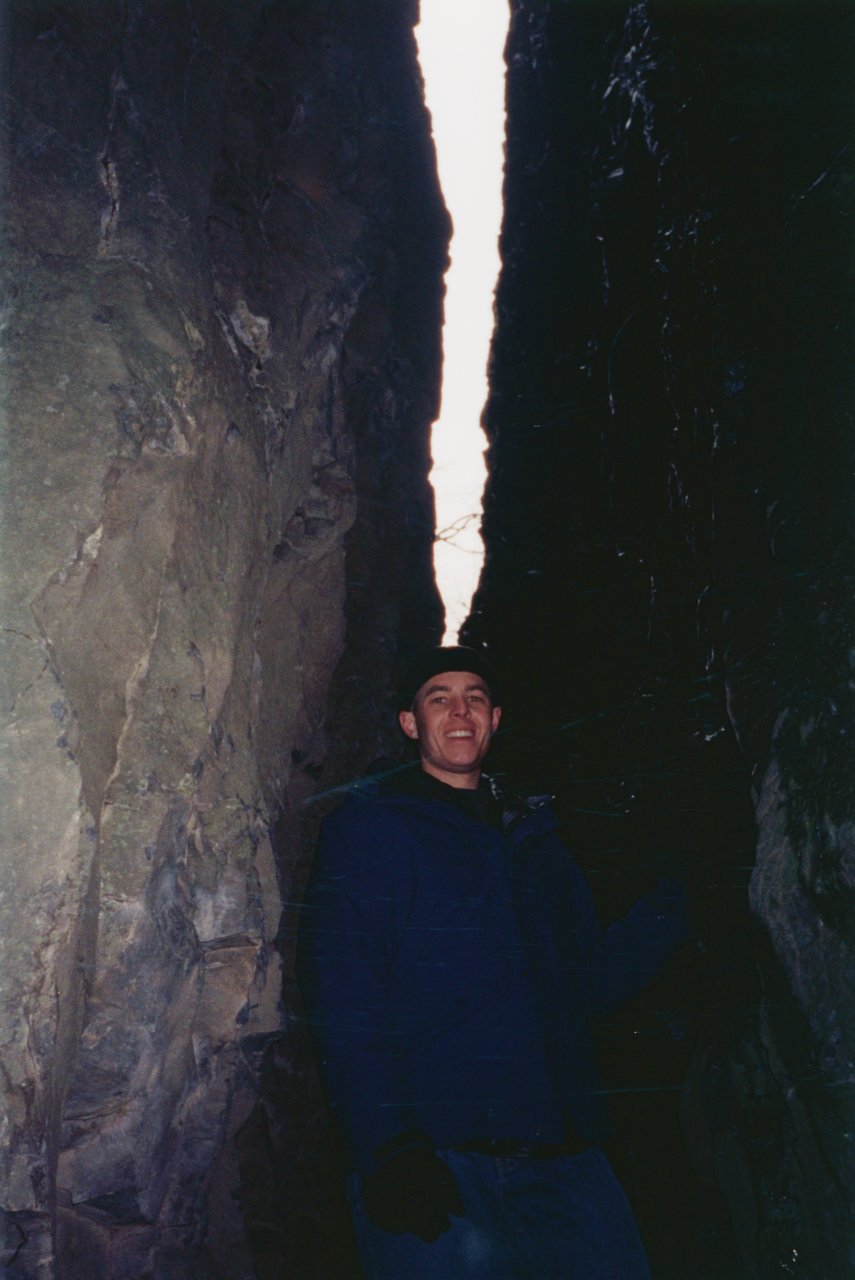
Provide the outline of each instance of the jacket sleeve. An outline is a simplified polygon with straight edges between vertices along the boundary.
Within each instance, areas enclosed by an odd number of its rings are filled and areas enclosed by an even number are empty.
[[[416,1124],[404,1099],[396,1071],[388,1002],[388,975],[399,931],[395,823],[380,807],[368,801],[351,800],[324,821],[301,920],[298,956],[298,978],[328,1100],[359,1167],[370,1170],[375,1149],[391,1138]]]
[[[600,932],[591,893],[584,877],[579,873],[574,889],[574,915],[580,949],[581,986],[589,1018],[594,1019],[608,1015],[637,994],[656,976],[687,934],[685,891],[679,881],[661,878],[654,889],[639,899],[623,919],[611,925],[604,934]]]

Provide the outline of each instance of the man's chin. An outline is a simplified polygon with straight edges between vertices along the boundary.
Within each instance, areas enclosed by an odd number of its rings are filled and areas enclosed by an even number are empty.
[[[451,752],[445,757],[446,767],[458,769],[479,768],[483,755],[478,751],[471,748],[467,751],[462,750]]]
[[[475,781],[473,785],[477,785],[477,780],[480,774],[482,758],[476,754],[475,756],[464,760],[459,758],[449,759],[422,759],[422,766],[427,772],[454,785],[454,780],[470,777],[474,777]]]
[[[457,757],[445,760],[435,766],[443,771],[456,775],[464,775],[481,772],[483,757],[476,753],[466,758]]]

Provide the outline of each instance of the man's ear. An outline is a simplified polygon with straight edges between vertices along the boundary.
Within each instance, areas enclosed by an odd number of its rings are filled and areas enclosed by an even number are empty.
[[[502,713],[501,707],[492,707],[492,732],[495,733],[499,725]]]
[[[409,738],[414,740],[418,739],[418,732],[415,715],[410,711],[400,711],[398,717],[401,728],[405,735]]]

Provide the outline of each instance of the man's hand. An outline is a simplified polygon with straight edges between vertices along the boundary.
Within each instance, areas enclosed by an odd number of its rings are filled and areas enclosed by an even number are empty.
[[[367,1217],[376,1226],[392,1234],[411,1232],[427,1243],[431,1243],[451,1227],[448,1215],[464,1216],[465,1210],[454,1175],[433,1149],[426,1134],[414,1131],[393,1139],[377,1151],[379,1167],[363,1178],[363,1202]]]

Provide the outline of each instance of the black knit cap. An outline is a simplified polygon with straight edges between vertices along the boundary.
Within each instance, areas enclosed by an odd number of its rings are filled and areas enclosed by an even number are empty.
[[[483,651],[464,646],[450,646],[431,649],[417,656],[408,667],[398,685],[398,706],[402,709],[410,710],[421,687],[434,676],[449,671],[461,671],[470,672],[480,677],[489,688],[493,705],[500,705],[499,688],[495,671]]]

